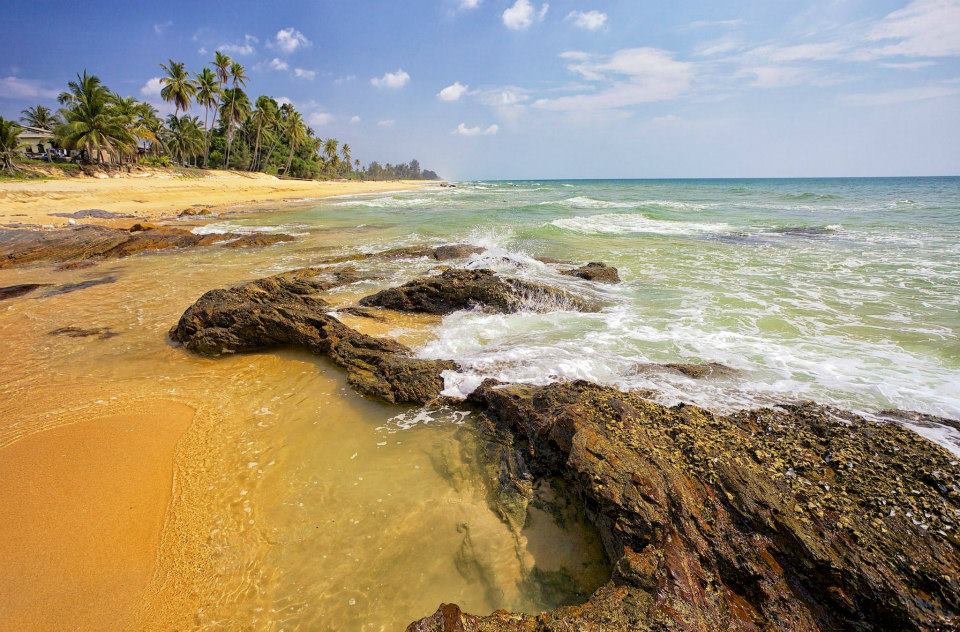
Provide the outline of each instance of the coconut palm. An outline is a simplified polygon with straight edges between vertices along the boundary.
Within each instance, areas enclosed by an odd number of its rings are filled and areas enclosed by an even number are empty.
[[[346,171],[349,172],[352,164],[351,155],[351,149],[349,144],[344,143],[341,148],[341,152],[343,157],[343,161],[346,166]]]
[[[61,122],[58,116],[48,108],[42,105],[27,108],[22,111],[21,121],[27,126],[34,127],[50,131],[60,124]]]
[[[265,130],[269,132],[273,125],[277,117],[277,103],[271,98],[267,96],[260,96],[257,100],[256,105],[256,109],[252,116],[252,121],[256,128],[255,145],[250,167],[251,172],[256,170],[261,141],[261,135]]]
[[[199,118],[187,116],[177,117],[171,114],[167,119],[167,131],[165,135],[165,145],[168,151],[178,162],[185,163],[189,162],[191,158],[195,161],[197,157],[203,154],[205,146],[205,135]]]
[[[233,89],[240,87],[245,87],[248,77],[243,66],[238,62],[232,62],[229,71]]]
[[[102,84],[99,78],[85,72],[67,85],[69,89],[58,97],[59,101],[66,106],[61,112],[64,123],[56,128],[56,134],[62,146],[71,149],[82,149],[86,152],[88,161],[95,154],[97,163],[102,162],[104,150],[118,155],[134,144],[134,137],[124,126],[122,121],[113,110],[113,99],[111,94]]]
[[[175,62],[171,59],[167,64],[160,64],[160,66],[167,74],[159,80],[163,86],[160,95],[165,101],[175,103],[175,116],[182,110],[186,111],[197,92],[197,86],[190,78],[189,73],[185,68],[185,64],[181,62]]]
[[[209,110],[213,106],[216,117],[216,108],[221,90],[217,77],[213,71],[206,67],[204,67],[201,72],[197,74],[195,82],[197,87],[196,102],[204,107],[204,134],[205,138],[204,157],[204,166],[208,164],[210,137]]]
[[[285,132],[286,138],[289,148],[289,152],[284,172],[285,175],[289,175],[290,168],[294,152],[308,137],[307,129],[304,126],[302,117],[299,112],[292,110],[285,122]]]
[[[224,166],[229,168],[229,159],[236,126],[249,116],[250,104],[247,95],[238,88],[224,90],[223,101],[220,112],[220,118],[224,125],[226,140],[226,146]]]
[[[111,113],[117,120],[134,138],[135,144],[127,149],[135,156],[137,145],[144,142],[153,144],[158,143],[157,126],[153,124],[156,117],[153,107],[132,97],[123,97],[116,93],[112,93],[112,100]]]
[[[0,165],[4,171],[14,171],[13,160],[17,152],[19,144],[19,136],[23,129],[16,122],[0,117]]]

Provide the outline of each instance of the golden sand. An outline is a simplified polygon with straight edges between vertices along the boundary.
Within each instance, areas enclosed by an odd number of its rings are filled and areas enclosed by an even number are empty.
[[[155,219],[172,216],[200,202],[207,207],[248,205],[264,202],[413,189],[434,184],[426,181],[398,181],[378,182],[356,181],[315,181],[285,180],[259,173],[212,171],[202,177],[181,177],[166,173],[131,174],[110,178],[81,177],[32,181],[14,181],[0,182],[0,224],[20,223],[63,225],[69,218],[55,217],[50,213],[68,213],[80,210],[97,209],[133,216],[138,219]]]

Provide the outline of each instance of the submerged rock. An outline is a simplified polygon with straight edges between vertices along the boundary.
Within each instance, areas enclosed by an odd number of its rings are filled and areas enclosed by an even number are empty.
[[[84,328],[73,326],[66,326],[50,331],[48,335],[61,336],[65,336],[74,338],[97,337],[102,340],[105,340],[120,335],[107,327]]]
[[[284,234],[274,234],[254,233],[256,234],[245,235],[225,243],[223,247],[230,248],[260,247],[271,245],[278,243],[294,241],[295,237]]]
[[[564,607],[537,616],[502,612],[483,617],[468,615],[452,604],[443,604],[435,614],[410,625],[408,631],[633,630],[679,629],[704,631],[742,629],[821,630],[912,630],[955,629],[960,622],[960,484],[960,466],[951,454],[897,424],[877,423],[834,408],[805,404],[719,416],[689,404],[667,408],[632,394],[584,382],[536,386],[502,385],[488,379],[468,398],[494,426],[504,449],[520,455],[533,478],[561,476],[579,496],[599,531],[614,569],[612,579],[583,605]]]
[[[429,258],[442,261],[468,257],[472,254],[483,252],[484,248],[467,244],[449,244],[436,247],[426,246],[405,246],[372,253],[358,252],[321,259],[318,263],[326,264],[377,259],[387,260],[406,259]]]
[[[360,392],[394,403],[424,403],[438,396],[443,387],[442,371],[456,368],[454,362],[416,359],[408,347],[394,341],[376,338],[357,332],[327,313],[331,306],[317,293],[330,289],[351,276],[345,273],[341,280],[318,280],[316,268],[289,272],[229,288],[209,291],[187,309],[169,333],[172,340],[201,355],[216,356],[227,353],[258,351],[285,346],[298,346],[327,357],[346,370],[349,383]]]
[[[593,311],[597,308],[581,298],[559,289],[536,283],[500,276],[489,270],[447,269],[440,275],[420,278],[399,287],[390,288],[364,298],[359,301],[362,306],[387,308],[399,311],[426,313],[444,315],[455,311],[480,308],[499,313],[512,313],[527,307],[542,311],[549,310],[569,309],[581,311]]]
[[[620,279],[617,268],[605,264],[601,262],[592,262],[574,269],[562,271],[561,274],[572,276],[591,281],[609,283],[619,283]]]
[[[44,283],[28,283],[2,287],[0,287],[0,300],[5,300],[19,297],[30,293],[39,288],[51,285]]]
[[[736,369],[720,363],[712,362],[707,363],[641,363],[633,366],[633,370],[637,373],[646,373],[666,370],[678,373],[694,379],[701,379],[711,377],[726,377],[734,375],[737,373]]]

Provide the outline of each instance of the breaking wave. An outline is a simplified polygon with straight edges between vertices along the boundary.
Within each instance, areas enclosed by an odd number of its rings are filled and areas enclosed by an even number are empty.
[[[600,214],[596,215],[557,219],[549,223],[553,226],[561,229],[584,234],[618,234],[645,233],[667,235],[683,235],[709,233],[726,233],[734,229],[727,223],[708,223],[653,219],[641,214]]]

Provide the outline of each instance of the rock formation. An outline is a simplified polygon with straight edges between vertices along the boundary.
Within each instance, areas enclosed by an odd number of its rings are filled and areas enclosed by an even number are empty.
[[[572,309],[580,311],[592,311],[597,308],[585,300],[562,290],[536,283],[497,275],[489,270],[447,269],[439,275],[419,278],[399,287],[387,289],[361,299],[360,304],[364,306],[386,308],[400,311],[436,314],[447,314],[460,310],[480,308],[494,312],[509,313],[518,311],[526,307],[540,311],[563,309]]]
[[[185,312],[169,334],[172,340],[199,354],[213,356],[229,353],[257,351],[284,346],[299,346],[329,358],[347,371],[348,382],[360,392],[394,403],[424,403],[436,397],[443,388],[442,371],[456,368],[453,362],[416,359],[407,347],[399,343],[359,333],[328,314],[331,306],[316,294],[356,278],[348,272],[333,272],[331,280],[316,278],[322,272],[313,268],[280,274],[230,288],[209,291]]]
[[[619,283],[620,279],[617,268],[605,264],[601,262],[592,262],[585,265],[569,270],[562,271],[561,274],[572,276],[591,281],[609,283]]]
[[[499,612],[483,617],[464,614],[455,605],[443,604],[435,614],[410,625],[409,631],[632,630],[947,630],[960,625],[960,469],[954,456],[899,425],[872,422],[845,411],[809,404],[720,416],[689,404],[667,408],[632,394],[583,382],[538,386],[500,385],[489,379],[469,399],[494,427],[495,441],[523,459],[525,468],[508,468],[534,477],[561,476],[577,492],[600,532],[614,569],[611,581],[582,605],[562,608],[536,616]]]

